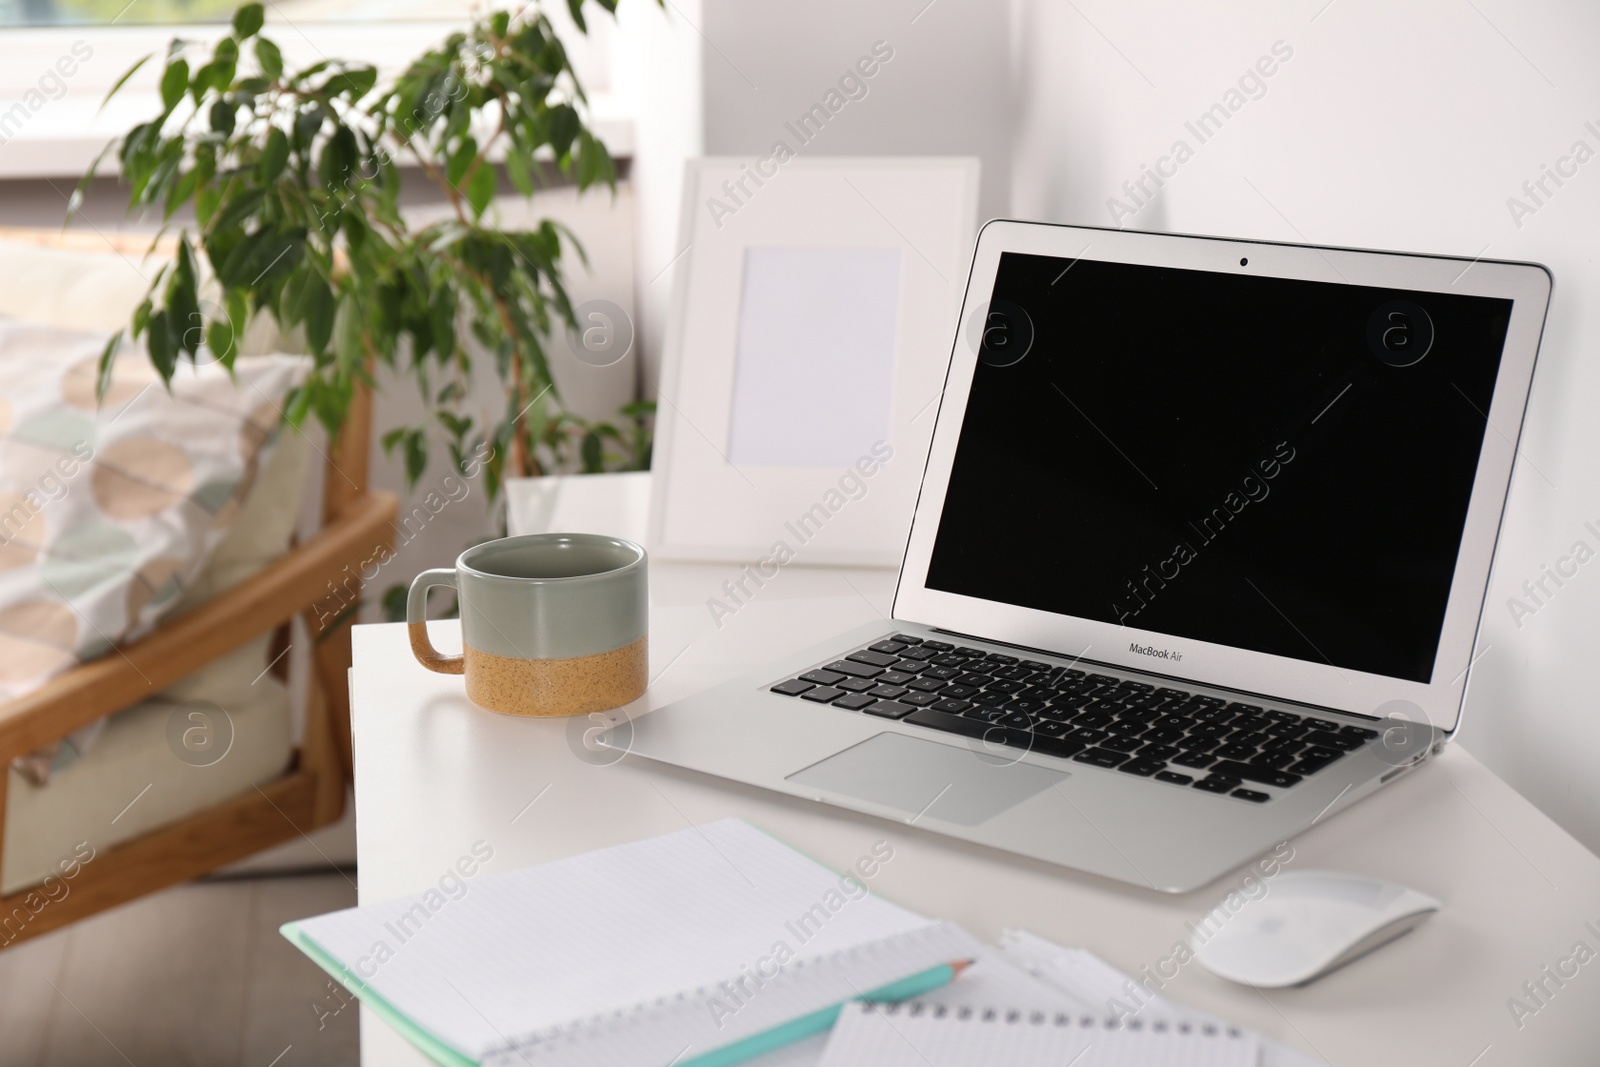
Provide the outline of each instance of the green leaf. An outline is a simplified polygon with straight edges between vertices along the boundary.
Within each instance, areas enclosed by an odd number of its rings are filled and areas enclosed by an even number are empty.
[[[164,110],[171,111],[182,98],[189,87],[189,68],[186,60],[178,59],[168,64],[163,73],[161,81],[161,93]]]
[[[148,61],[153,58],[153,54],[148,54],[135,62],[126,72],[122,74],[103,98],[100,108],[101,111],[107,102],[120,91],[130,78]]]
[[[233,19],[233,27],[235,35],[241,42],[255,35],[261,28],[264,22],[264,12],[261,3],[250,2],[240,6],[235,13]]]
[[[152,313],[146,331],[146,342],[151,361],[163,381],[169,383],[176,368],[177,348],[166,309]]]
[[[219,98],[212,105],[209,112],[210,127],[215,132],[220,134],[225,138],[231,136],[235,128],[237,110],[233,104]]]
[[[420,430],[411,430],[405,439],[405,471],[408,487],[414,487],[425,471],[428,459],[426,437]]]
[[[587,28],[582,9],[585,0],[568,0],[568,6],[569,12],[575,24],[581,32],[587,33]]]
[[[269,131],[259,162],[261,182],[266,185],[274,183],[283,172],[287,164],[290,152],[290,147],[288,137],[281,128],[274,126]]]
[[[325,353],[332,335],[337,302],[329,285],[318,275],[307,280],[304,309],[304,318],[308,343],[314,354],[321,355]]]
[[[352,295],[347,294],[339,301],[334,320],[334,342],[336,359],[341,366],[348,368],[359,365],[363,361],[364,351],[362,345],[362,318],[359,306]]]
[[[407,432],[407,427],[397,427],[384,433],[381,438],[381,444],[386,456],[391,455],[395,447],[404,437]]]
[[[225,366],[231,368],[235,359],[237,338],[236,333],[227,320],[214,320],[206,326],[206,344],[212,356]]]
[[[455,347],[455,323],[457,307],[455,293],[449,285],[441,285],[434,291],[429,310],[429,324],[433,345],[442,363],[453,354]]]
[[[258,63],[263,73],[269,78],[275,81],[281,78],[283,71],[283,62],[281,52],[273,42],[265,38],[258,38],[255,43],[254,48]]]
[[[451,186],[458,187],[478,154],[477,142],[470,136],[463,138],[447,161],[446,179]]]
[[[110,338],[102,352],[97,370],[96,387],[96,400],[103,400],[111,382],[112,370],[119,349],[125,335],[119,331]]]
[[[581,452],[584,473],[600,473],[603,469],[602,442],[598,434],[591,430],[584,434],[582,441]]]
[[[474,172],[465,194],[473,210],[474,219],[480,218],[493,199],[497,189],[497,175],[493,165],[486,160]]]
[[[537,188],[528,159],[513,145],[506,151],[505,162],[506,172],[513,185],[525,196],[532,196]]]

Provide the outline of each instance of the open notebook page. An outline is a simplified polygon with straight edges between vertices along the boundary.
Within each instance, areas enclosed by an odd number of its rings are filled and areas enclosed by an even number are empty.
[[[537,1032],[739,978],[786,954],[801,962],[920,931],[935,932],[928,920],[880,899],[742,821],[730,819],[467,883],[458,899],[443,898],[437,891],[317,917],[298,924],[303,935],[354,972],[400,1013],[467,1057],[483,1060]],[[731,1019],[729,1026],[741,1032],[786,1021],[784,998],[757,994]],[[784,965],[783,979],[800,976],[807,968]],[[874,981],[871,967],[855,980]]]

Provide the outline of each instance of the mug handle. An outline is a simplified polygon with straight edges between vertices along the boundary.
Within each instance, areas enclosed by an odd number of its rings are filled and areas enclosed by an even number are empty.
[[[464,660],[462,655],[445,656],[432,647],[426,628],[426,594],[434,586],[448,586],[458,591],[456,571],[451,568],[427,569],[418,574],[409,588],[406,605],[406,618],[412,652],[419,663],[430,671],[447,674],[463,674]]]

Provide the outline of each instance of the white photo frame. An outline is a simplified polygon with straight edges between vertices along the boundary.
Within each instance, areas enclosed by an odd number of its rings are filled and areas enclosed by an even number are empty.
[[[666,332],[653,464],[649,546],[658,559],[891,566],[900,563],[925,464],[966,284],[976,231],[979,165],[973,158],[792,158],[703,158],[687,163],[672,310]]]

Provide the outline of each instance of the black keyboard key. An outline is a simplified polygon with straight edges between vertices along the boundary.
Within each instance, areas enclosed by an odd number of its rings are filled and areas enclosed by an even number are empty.
[[[885,654],[868,650],[863,650],[852,653],[845,657],[847,660],[879,667],[887,667],[897,662],[899,658],[898,656]]]
[[[898,699],[909,692],[905,687],[885,684],[881,684],[866,692],[877,698],[892,699]]]
[[[1001,718],[996,720],[1000,725],[1020,729],[1032,729],[1033,721],[1031,717],[1023,713],[1011,711],[1004,711]]]
[[[890,640],[885,640],[869,646],[870,651],[898,657],[904,653],[910,645]]]
[[[1213,793],[1225,794],[1230,792],[1241,784],[1239,779],[1232,777],[1225,777],[1213,775],[1195,782],[1191,787]]]
[[[1036,671],[1044,671],[1059,670],[1050,664],[1041,661],[1027,660],[1021,660],[1019,666]]]
[[[1300,753],[1301,759],[1309,759],[1322,761],[1330,763],[1340,758],[1345,754],[1342,750],[1318,747],[1311,747]]]
[[[994,707],[1002,706],[1009,703],[1012,698],[1006,694],[995,691],[980,691],[970,698],[976,703]]]
[[[879,683],[895,685],[904,685],[916,678],[916,674],[897,670],[888,670],[878,677]]]
[[[996,723],[1010,714],[999,708],[976,705],[961,713],[966,717],[980,720],[985,722]],[[943,710],[936,707],[935,710]]]
[[[1047,706],[1043,700],[1035,698],[1014,698],[1002,706],[1008,711],[1034,715],[1042,713]]]
[[[842,696],[832,702],[834,706],[854,710],[859,710],[875,703],[878,698],[866,693],[855,693]]]
[[[1102,743],[1101,747],[1114,751],[1130,754],[1143,747],[1144,742],[1137,737],[1119,736],[1113,736]]]
[[[1279,710],[1269,710],[1265,712],[1267,718],[1280,722],[1293,723],[1299,723],[1300,717],[1294,714]]]
[[[919,707],[931,705],[941,698],[936,694],[913,690],[908,690],[901,697],[893,698],[903,703]]]
[[[1112,751],[1102,748],[1097,747],[1087,749],[1072,758],[1076,761],[1106,768],[1113,768],[1128,760],[1129,756],[1120,752]]]
[[[1172,758],[1171,762],[1177,765],[1199,769],[1206,768],[1216,761],[1217,757],[1209,753],[1201,751],[1189,751]]]
[[[827,665],[825,669],[839,673],[859,677],[874,678],[883,672],[882,668],[857,661],[839,660]]]
[[[1146,759],[1142,756],[1123,764],[1117,768],[1121,772],[1148,777],[1163,769],[1165,764],[1163,760]]]
[[[878,700],[873,704],[863,709],[866,714],[893,719],[902,719],[917,709],[909,705],[897,701],[885,700]]]
[[[1301,721],[1280,721],[1272,723],[1267,729],[1268,734],[1277,737],[1299,737],[1310,731]]]
[[[1097,685],[1106,686],[1114,686],[1119,683],[1119,679],[1108,675],[1100,674],[1094,674],[1089,676],[1089,680]]]
[[[967,698],[978,692],[977,688],[971,685],[957,682],[948,685],[941,691],[944,696],[951,698]]]
[[[953,667],[964,667],[971,663],[971,658],[957,653],[946,653],[933,658],[932,663],[938,666]]]
[[[1230,795],[1237,798],[1257,803],[1263,803],[1270,799],[1270,795],[1263,793],[1247,789],[1235,789]]]
[[[1167,702],[1162,698],[1153,694],[1130,694],[1123,699],[1123,703],[1130,708],[1147,709],[1154,710],[1164,706]]]
[[[1323,731],[1313,731],[1308,733],[1302,738],[1306,743],[1318,747],[1337,749],[1343,751],[1349,751],[1360,747],[1366,743],[1366,739],[1359,736],[1342,732],[1338,733]]]
[[[1026,749],[1031,746],[1032,734],[1027,732],[1008,731],[983,720],[966,716],[950,715],[927,708],[914,710],[904,721],[917,725],[974,738],[986,740],[994,744],[1005,744]]]
[[[951,650],[956,646],[946,642],[934,640],[925,640],[922,644],[924,648],[932,649],[938,652],[946,652]]]
[[[1157,780],[1183,786],[1191,784],[1194,780],[1192,776],[1182,774],[1174,772],[1162,770],[1155,773],[1153,777]]]
[[[1153,725],[1158,728],[1168,728],[1187,729],[1194,724],[1194,720],[1181,716],[1168,714],[1161,716],[1154,721]]]
[[[913,636],[897,633],[889,635],[886,640],[899,643],[903,645],[919,645],[923,644],[923,639]]]
[[[1075,721],[1074,725],[1078,727],[1072,735],[1073,737],[1087,745],[1097,745],[1108,739],[1110,735],[1101,730],[1083,727],[1080,720]]]
[[[1076,716],[1074,709],[1061,705],[1047,704],[1032,714],[1043,720],[1065,722],[1074,720]]]
[[[864,692],[876,687],[880,683],[877,679],[846,677],[837,683],[836,687],[852,692]]]
[[[1235,777],[1248,781],[1285,788],[1298,784],[1302,780],[1299,775],[1283,770],[1262,767],[1249,763],[1225,760],[1216,764],[1211,768],[1214,774],[1220,774]]]
[[[1199,736],[1189,735],[1175,743],[1182,749],[1189,752],[1212,752],[1221,742],[1216,738],[1203,735]]]
[[[1221,723],[1200,721],[1191,726],[1188,731],[1190,736],[1201,736],[1219,739],[1232,732],[1229,727]]]
[[[921,662],[931,660],[939,654],[934,650],[925,646],[921,646],[906,650],[902,655],[902,659]]]
[[[939,679],[924,676],[915,679],[907,683],[907,688],[927,692],[937,692],[945,688],[948,683]]]
[[[1147,743],[1137,752],[1141,757],[1164,762],[1180,754],[1180,750],[1168,745],[1157,743]]]
[[[1249,758],[1248,762],[1255,766],[1273,769],[1283,769],[1296,760],[1295,754],[1288,751],[1278,750],[1274,751],[1266,751]]]
[[[802,699],[823,703],[828,703],[839,697],[846,695],[846,691],[831,686],[819,686],[801,694]]]
[[[941,699],[931,706],[933,710],[953,715],[961,714],[974,706],[968,701],[959,699],[948,698]]]
[[[1228,708],[1238,713],[1262,714],[1264,710],[1261,706],[1236,702],[1228,704]]]
[[[1234,742],[1230,742],[1213,750],[1216,755],[1224,759],[1235,760],[1247,759],[1255,754],[1257,750],[1254,745],[1241,744]]]
[[[1155,687],[1152,685],[1135,681],[1123,681],[1119,683],[1118,688],[1122,690],[1140,694],[1146,694],[1153,693]]]
[[[1146,731],[1142,736],[1148,741],[1172,746],[1185,738],[1184,730],[1168,728],[1151,730]]]
[[[1271,736],[1258,747],[1264,752],[1296,752],[1305,746],[1303,741],[1296,737],[1280,736]]]
[[[1216,723],[1220,725],[1230,722],[1234,718],[1234,714],[1226,709],[1203,704],[1196,701],[1190,701],[1189,703],[1173,710],[1183,712],[1200,721]]]
[[[942,681],[949,681],[964,673],[960,668],[945,666],[932,666],[921,672],[921,677],[927,679],[934,679]]]
[[[954,650],[955,652],[974,659],[982,658],[986,655],[982,650],[968,646],[957,646]]]
[[[801,679],[819,685],[834,685],[847,676],[841,673],[822,669],[817,669],[806,673],[800,676]]]
[[[1334,731],[1338,729],[1337,724],[1329,720],[1317,718],[1307,718],[1302,720],[1303,724],[1313,730],[1326,731]]]
[[[1156,695],[1171,700],[1188,700],[1190,697],[1190,693],[1172,688],[1160,688],[1156,690]]]
[[[1379,736],[1377,731],[1351,725],[1340,727],[1339,734],[1358,738],[1364,741],[1373,739]]]
[[[798,678],[781,682],[771,687],[771,691],[787,695],[800,695],[813,688],[815,684]]]
[[[991,683],[993,679],[990,675],[976,672],[970,672],[960,675],[954,679],[956,683],[976,688],[980,688]]]
[[[1036,733],[1041,736],[1055,738],[1064,737],[1071,733],[1072,729],[1067,723],[1048,719],[1043,719],[1034,723],[1033,728]]]
[[[1138,737],[1146,731],[1146,724],[1136,720],[1120,718],[1106,726],[1107,731],[1117,735]]]
[[[1034,678],[1037,672],[1018,666],[1013,667],[1002,667],[992,672],[995,677],[1003,680],[1030,681]]]
[[[985,659],[991,662],[1009,666],[1018,664],[1019,660],[1017,657],[998,653],[987,653]]]
[[[1219,708],[1224,708],[1228,702],[1220,698],[1207,696],[1197,696],[1191,699],[1193,699],[1208,706]]]

